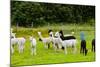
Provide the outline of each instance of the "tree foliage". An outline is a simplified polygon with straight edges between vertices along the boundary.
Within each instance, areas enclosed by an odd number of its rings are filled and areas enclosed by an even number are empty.
[[[18,22],[19,26],[23,26],[27,27],[31,25],[33,21],[33,26],[36,26],[34,27],[45,25],[49,23],[49,24],[56,23],[82,23],[86,22],[91,19],[95,19],[95,6],[91,6],[79,5],[73,5],[61,4],[51,3],[47,3],[31,2],[15,1],[11,1],[11,23],[12,25],[16,25]]]

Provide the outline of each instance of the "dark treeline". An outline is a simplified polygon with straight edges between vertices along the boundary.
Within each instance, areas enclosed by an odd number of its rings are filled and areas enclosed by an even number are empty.
[[[35,27],[40,25],[40,26],[48,24],[57,23],[88,23],[86,22],[92,19],[95,20],[95,6],[91,6],[79,5],[71,5],[61,4],[49,3],[45,3],[29,2],[15,1],[11,1],[11,23],[12,25],[16,25],[18,23],[19,26],[23,26],[28,27],[32,25],[32,21],[33,22],[33,26],[35,26]],[[91,23],[90,21],[89,23]]]

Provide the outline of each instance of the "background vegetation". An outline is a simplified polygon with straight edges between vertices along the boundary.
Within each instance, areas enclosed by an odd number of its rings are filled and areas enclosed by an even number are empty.
[[[94,25],[95,15],[95,6],[91,6],[77,5],[70,5],[62,4],[50,3],[46,3],[30,2],[14,1],[12,1],[11,4],[11,23],[12,25],[16,25],[26,27],[31,27],[29,26],[35,27],[42,26],[50,24],[62,24],[71,23],[82,24],[87,23],[93,25]]]

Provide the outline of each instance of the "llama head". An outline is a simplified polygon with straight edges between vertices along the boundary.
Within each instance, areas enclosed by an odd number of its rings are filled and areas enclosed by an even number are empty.
[[[48,33],[52,32],[51,28],[48,32]]]
[[[48,33],[50,34],[50,37],[53,37],[53,32]]]
[[[15,38],[16,33],[11,33],[11,38]]]
[[[33,38],[33,37],[31,35],[29,38],[31,42]]]
[[[74,32],[71,32],[72,35],[74,35]]]
[[[38,32],[39,35],[41,35],[41,32]]]
[[[59,31],[60,35],[60,36],[64,36],[63,33],[63,31],[61,30]]]
[[[60,37],[60,36],[59,32],[56,32],[55,35],[56,37]]]
[[[11,33],[13,30],[13,28],[11,28]]]

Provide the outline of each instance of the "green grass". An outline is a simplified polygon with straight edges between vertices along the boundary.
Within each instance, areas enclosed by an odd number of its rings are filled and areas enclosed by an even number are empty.
[[[18,37],[19,37],[23,36],[27,38],[27,40],[25,44],[25,49],[23,54],[19,54],[17,48],[17,46],[13,47],[15,48],[15,51],[13,55],[11,55],[11,65],[13,66],[28,65],[46,64],[64,63],[77,62],[82,62],[95,61],[95,55],[92,51],[91,53],[91,40],[95,37],[95,33],[94,33],[95,31],[94,26],[84,25],[77,25],[71,24],[73,25],[62,25],[64,26],[55,25],[55,26],[53,25],[49,27],[48,26],[35,28],[23,28],[21,27],[16,31],[16,29],[17,28],[13,27],[14,29],[14,33],[15,31],[17,36]],[[74,34],[78,41],[77,46],[77,53],[75,54],[71,53],[71,48],[68,48],[68,53],[69,54],[65,55],[63,50],[57,51],[55,52],[53,48],[52,49],[52,44],[50,45],[50,49],[45,49],[43,43],[39,41],[38,42],[38,38],[37,31],[41,31],[43,35],[43,37],[47,37],[48,36],[47,34],[47,30],[49,29],[53,29],[55,31],[62,29],[64,31],[64,35],[65,34],[69,33],[73,31],[76,33]],[[79,49],[80,51],[80,31],[82,31],[83,30],[85,32],[87,44],[87,49],[88,47],[89,53],[88,52],[87,56],[82,56],[84,55],[80,54]],[[33,54],[33,56],[29,53],[31,52],[30,49],[30,43],[28,38],[30,35],[34,35],[36,37],[37,41],[37,54],[35,57]]]

